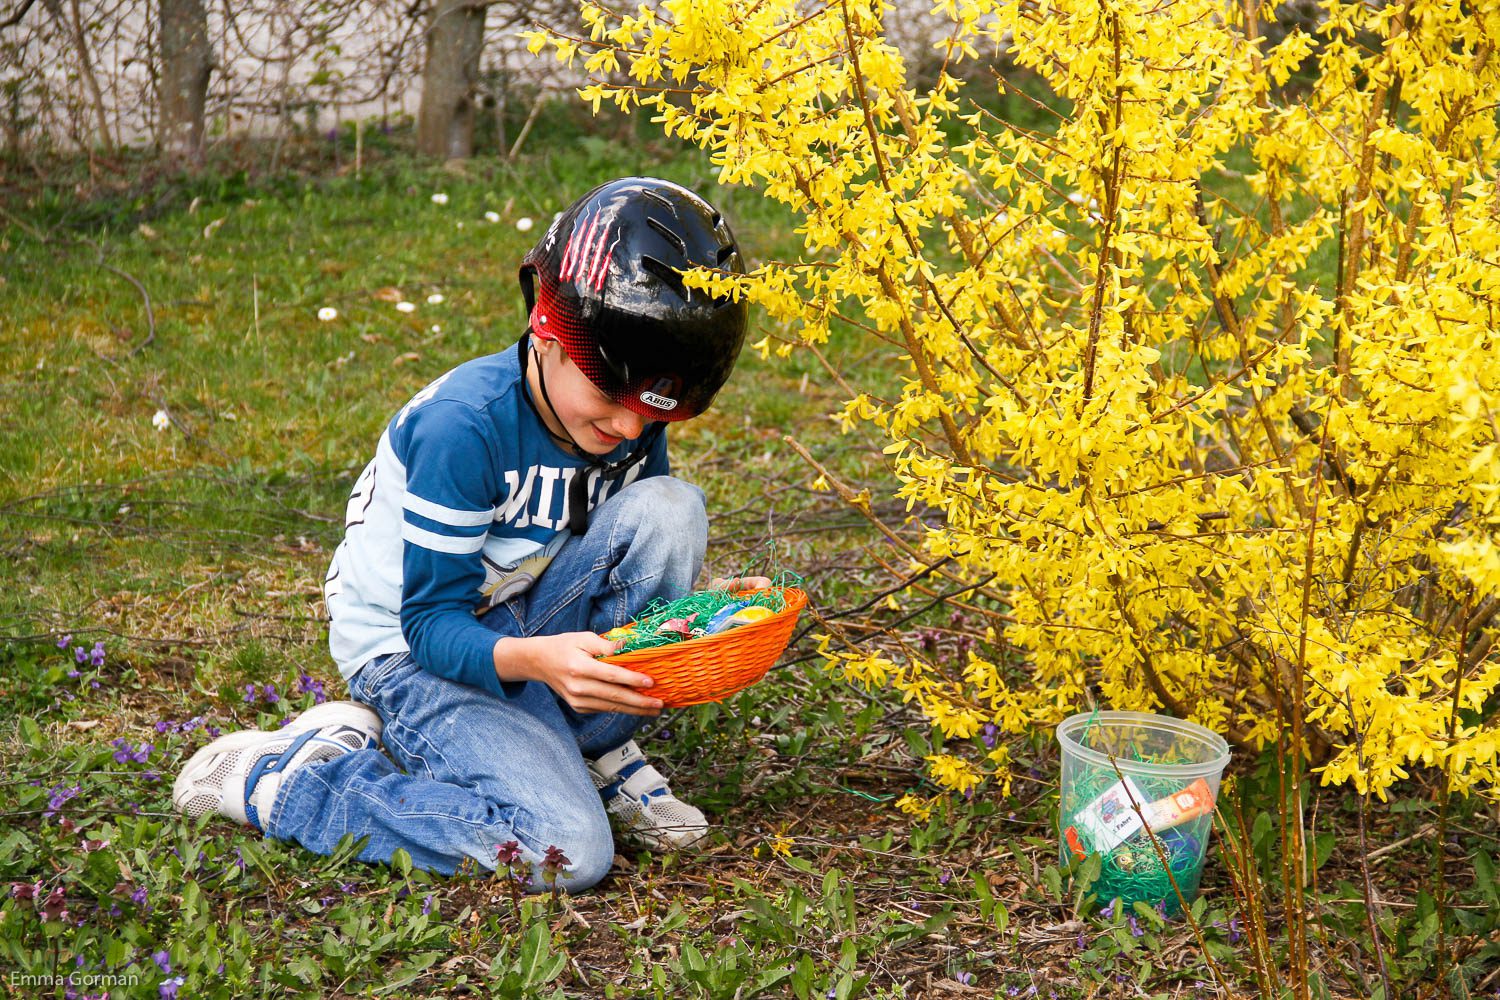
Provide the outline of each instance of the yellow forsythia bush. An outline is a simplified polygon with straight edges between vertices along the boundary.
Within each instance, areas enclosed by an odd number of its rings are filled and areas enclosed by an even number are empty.
[[[1444,770],[1453,788],[1494,790],[1500,770],[1495,612],[1500,605],[1500,194],[1497,190],[1500,4],[1484,2],[1323,3],[1320,28],[1267,42],[1257,7],[1206,0],[940,0],[932,13],[949,21],[943,73],[919,89],[882,31],[889,9],[868,0],[667,0],[627,11],[584,5],[588,40],[539,31],[530,40],[594,74],[583,99],[647,109],[665,130],[709,151],[724,183],[751,186],[801,213],[804,258],[760,267],[736,289],[812,344],[846,321],[885,341],[908,377],[896,398],[853,397],[843,417],[882,429],[901,496],[928,509],[925,560],[1004,599],[1003,638],[1035,665],[1028,685],[1009,684],[979,651],[959,664],[828,651],[849,678],[899,687],[951,737],[969,738],[989,722],[1014,731],[1057,720],[1096,682],[1115,707],[1172,711],[1256,746],[1295,731],[1325,779],[1381,794],[1415,763]],[[982,107],[997,85],[961,82],[963,63],[998,51],[1045,83],[1063,109],[1042,129],[1008,124]],[[939,782],[963,790],[981,778],[971,764],[943,755],[930,759]],[[702,273],[693,282],[723,293],[735,280]]]

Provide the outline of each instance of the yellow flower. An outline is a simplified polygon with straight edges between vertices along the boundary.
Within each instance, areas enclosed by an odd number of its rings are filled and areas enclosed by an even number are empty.
[[[893,687],[952,740],[970,740],[986,721],[1016,733],[1054,724],[1095,687],[1115,706],[1185,715],[1255,745],[1278,739],[1286,681],[1300,674],[1304,716],[1335,751],[1322,777],[1381,795],[1417,766],[1443,771],[1456,790],[1493,788],[1500,765],[1500,736],[1454,727],[1454,684],[1462,669],[1460,707],[1484,706],[1500,689],[1500,668],[1456,662],[1464,611],[1500,598],[1500,267],[1500,127],[1500,61],[1472,55],[1500,32],[1500,7],[1409,0],[1400,8],[1330,0],[1322,27],[1256,46],[1213,0],[1048,1],[1043,6],[940,0],[933,13],[951,23],[943,57],[953,65],[1001,45],[1069,110],[1044,127],[1019,130],[977,111],[957,72],[920,85],[885,32],[886,6],[862,0],[810,9],[791,0],[665,0],[651,8],[586,7],[586,102],[646,109],[665,134],[699,145],[725,184],[750,186],[799,215],[800,256],[732,279],[705,269],[684,279],[713,295],[744,295],[767,319],[762,358],[822,343],[842,324],[881,354],[882,386],[856,385],[834,419],[877,436],[903,502],[921,514],[921,563],[983,588],[985,650],[920,660],[886,649],[821,649],[825,665],[858,685]],[[927,768],[943,789],[967,793],[987,774],[1005,790],[1009,761],[997,752],[977,762],[935,752]],[[1249,213],[1220,184],[1228,151],[1251,160],[1243,182],[1261,208]],[[541,31],[527,42],[572,63],[581,42]],[[1315,50],[1320,74],[1293,98],[1281,87]],[[925,818],[934,801],[907,794],[900,808]],[[915,594],[891,593],[890,606],[913,606]]]

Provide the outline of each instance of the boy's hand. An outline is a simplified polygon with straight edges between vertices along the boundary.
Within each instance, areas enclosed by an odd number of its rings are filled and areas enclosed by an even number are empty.
[[[494,655],[496,673],[502,681],[542,681],[577,712],[610,711],[633,715],[652,716],[658,715],[664,703],[638,691],[655,683],[649,676],[598,660],[597,656],[612,654],[622,644],[589,632],[576,632],[526,638],[503,637],[495,644]]]
[[[712,580],[709,585],[709,590],[721,590],[742,591],[768,589],[772,587],[772,582],[769,578],[762,576],[748,576],[750,577],[719,578]]]

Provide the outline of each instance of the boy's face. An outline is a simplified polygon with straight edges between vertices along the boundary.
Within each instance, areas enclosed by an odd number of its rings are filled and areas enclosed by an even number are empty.
[[[568,357],[558,342],[533,338],[532,342],[538,354],[538,363],[528,373],[534,400],[539,402],[544,421],[555,435],[562,429],[582,450],[595,455],[606,455],[624,440],[640,437],[646,422],[645,418],[611,400],[596,388]],[[545,375],[547,394],[543,397],[539,379]],[[551,400],[552,412],[548,414],[547,399]]]

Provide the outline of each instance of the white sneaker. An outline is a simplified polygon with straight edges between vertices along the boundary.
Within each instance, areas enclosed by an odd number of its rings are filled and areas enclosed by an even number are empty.
[[[277,732],[247,730],[224,735],[200,749],[187,763],[173,785],[173,806],[189,818],[216,813],[263,830],[262,811],[268,811],[285,776],[299,766],[333,759],[378,744],[382,726],[379,715],[366,706],[350,701],[335,701],[312,707]]]
[[[626,835],[654,850],[678,850],[692,847],[704,838],[709,827],[702,811],[674,797],[663,775],[646,762],[638,744],[632,740],[621,747],[587,763],[595,784],[605,802],[608,812],[619,819]]]

